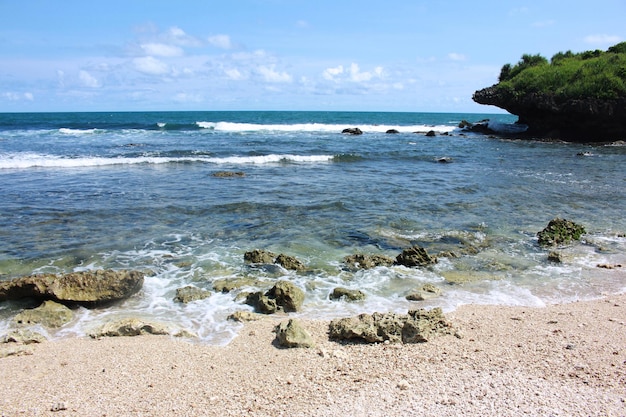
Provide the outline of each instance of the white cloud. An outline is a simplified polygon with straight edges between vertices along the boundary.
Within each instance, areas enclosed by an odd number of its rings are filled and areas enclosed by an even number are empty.
[[[448,54],[448,58],[454,61],[462,61],[466,60],[466,56],[465,55],[453,52]]]
[[[344,68],[342,64],[338,66],[333,68],[328,68],[324,70],[322,74],[323,78],[328,79],[326,80],[334,81],[336,76],[340,75],[344,72]]]
[[[182,56],[184,53],[183,49],[177,46],[160,43],[148,43],[140,45],[140,46],[147,55],[167,57],[171,57]]]
[[[6,92],[1,95],[10,101],[24,101],[22,100],[30,101],[34,101],[34,96],[32,93],[28,92],[22,93],[10,92]]]
[[[546,21],[541,21],[535,22],[531,25],[534,27],[541,28],[543,27],[547,27],[551,26],[555,24],[555,21],[553,20],[544,20]]]
[[[228,50],[233,48],[233,45],[229,36],[227,35],[220,34],[218,35],[210,36],[208,39],[209,44],[210,44],[215,47]]]
[[[619,43],[621,40],[621,36],[602,34],[597,34],[593,35],[585,36],[584,40],[586,43],[596,45],[607,45]]]
[[[230,80],[243,80],[247,78],[242,72],[235,68],[230,68],[232,69],[225,69],[224,72]]]
[[[178,102],[185,103],[198,103],[203,101],[203,97],[202,96],[198,94],[186,93],[179,93],[174,96],[174,100]]]
[[[198,39],[185,33],[183,30],[178,27],[174,26],[169,29],[161,38],[165,40],[169,43],[177,45],[190,46],[197,47],[202,45],[202,42]]]
[[[79,79],[82,85],[86,87],[93,88],[97,88],[101,86],[100,82],[93,76],[88,72],[83,70],[82,69],[79,73]]]
[[[292,76],[285,72],[278,72],[274,70],[274,65],[268,66],[262,66],[257,67],[259,72],[267,82],[282,83],[288,83],[292,81]]]
[[[167,64],[151,56],[144,57],[135,58],[133,61],[134,66],[137,71],[147,74],[154,75],[163,75],[169,72],[169,68]]]

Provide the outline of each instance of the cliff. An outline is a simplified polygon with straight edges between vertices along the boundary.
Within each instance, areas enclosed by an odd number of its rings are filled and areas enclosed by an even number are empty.
[[[519,117],[519,123],[528,125],[527,136],[539,138],[550,138],[581,142],[606,142],[626,139],[626,41],[605,51],[589,51],[581,54],[561,53],[554,56],[550,63],[541,56],[524,55],[519,63],[512,68],[509,63],[503,67],[497,84],[474,93],[473,100],[480,104],[497,106]]]

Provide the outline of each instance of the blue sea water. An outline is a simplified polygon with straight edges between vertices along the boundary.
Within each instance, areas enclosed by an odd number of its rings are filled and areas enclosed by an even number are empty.
[[[225,318],[236,310],[249,309],[234,292],[183,305],[172,301],[177,288],[190,285],[211,290],[214,280],[250,279],[242,292],[269,288],[278,278],[291,280],[307,292],[302,317],[325,318],[377,311],[406,312],[407,308],[441,306],[447,311],[466,303],[536,305],[596,297],[626,290],[625,269],[601,269],[597,264],[626,264],[626,192],[626,146],[619,143],[604,146],[494,138],[460,131],[459,122],[489,119],[491,128],[509,129],[517,118],[507,114],[373,113],[330,112],[137,112],[133,113],[72,113],[0,114],[0,280],[44,272],[65,272],[106,268],[143,270],[149,273],[142,291],[124,302],[96,310],[78,309],[76,320],[50,335],[58,337],[81,335],[112,318],[136,316],[188,330],[207,343],[228,343],[239,327]],[[418,243],[431,253],[452,252],[459,256],[441,256],[434,267],[418,269],[395,267],[351,272],[342,267],[342,257],[356,253],[392,255]],[[537,245],[536,234],[555,216],[582,223],[587,229],[583,242],[558,249],[566,255],[564,264],[549,263],[546,250]],[[295,256],[308,266],[306,273],[274,269],[255,269],[245,265],[242,254],[256,248]],[[427,282],[444,289],[442,297],[419,303],[406,301],[405,295]],[[366,301],[352,303],[327,299],[337,285],[366,292]],[[10,328],[12,316],[29,302],[0,303],[0,331]],[[214,175],[218,171],[244,172],[244,177],[221,178]],[[346,127],[360,127],[364,135],[350,136],[339,133]],[[437,136],[424,135],[432,129]]]

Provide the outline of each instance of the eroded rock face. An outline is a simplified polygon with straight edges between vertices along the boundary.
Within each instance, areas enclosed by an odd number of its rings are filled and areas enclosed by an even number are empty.
[[[384,314],[380,313],[364,314],[354,317],[332,320],[329,326],[329,336],[334,339],[355,339],[372,343],[388,341],[390,342],[419,343],[425,342],[437,335],[459,334],[445,318],[440,308],[435,308],[431,310],[418,309],[409,311],[406,315],[391,313]]]
[[[343,261],[349,269],[355,270],[362,269],[369,269],[374,268],[380,266],[390,266],[394,264],[394,259],[390,257],[382,255],[375,255],[357,254],[353,254],[345,257]]]
[[[305,296],[304,291],[289,281],[278,281],[270,290],[265,293],[259,292],[249,294],[246,299],[246,304],[253,306],[257,312],[265,314],[272,314],[282,310],[285,312],[295,312],[300,310],[304,301]]]
[[[398,265],[402,265],[407,267],[426,266],[437,263],[437,258],[429,255],[424,248],[418,246],[414,246],[410,248],[403,250],[403,252],[396,257],[395,263]]]
[[[546,247],[568,243],[574,240],[579,240],[581,236],[586,232],[584,227],[571,221],[559,218],[555,218],[549,222],[547,226],[542,231],[538,232],[538,241],[539,245]]]
[[[306,269],[304,264],[296,258],[292,256],[283,254],[282,253],[277,255],[269,251],[256,249],[243,254],[245,262],[255,265],[270,264],[277,264],[288,270],[302,271]]]
[[[344,134],[353,135],[359,135],[363,134],[362,130],[360,128],[356,127],[354,128],[346,128],[342,130],[343,135]]]
[[[148,334],[159,335],[168,335],[169,331],[165,326],[158,323],[154,323],[146,322],[140,319],[134,318],[128,318],[104,324],[89,335],[93,338],[127,336],[135,336]]]
[[[557,102],[554,96],[537,93],[524,95],[511,93],[495,85],[475,92],[472,99],[479,104],[494,105],[520,117],[519,123],[529,125],[527,134],[538,137],[549,137],[566,140],[585,142],[606,142],[614,140],[623,140],[626,136],[626,98],[607,100],[590,98],[586,99],[572,99],[562,102]]]
[[[422,301],[437,297],[442,294],[442,290],[434,285],[429,283],[424,285],[420,288],[415,290],[406,296],[406,299],[410,301]]]
[[[23,277],[10,281],[0,282],[0,301],[13,300],[24,298],[33,298],[43,300],[51,300],[67,304],[79,304],[89,307],[103,304],[127,298],[141,289],[144,281],[144,273],[137,271],[127,271],[99,270],[95,271],[76,272],[60,275],[48,274]]]
[[[67,306],[48,300],[37,308],[25,310],[15,316],[13,320],[17,325],[25,325],[40,324],[45,327],[50,328],[58,328],[69,322],[73,319],[73,312]]]
[[[176,295],[173,300],[186,304],[190,302],[201,300],[210,297],[212,293],[210,291],[195,287],[191,286],[185,286],[187,287],[178,288],[176,291]]]
[[[276,336],[276,342],[279,346],[287,348],[311,348],[315,346],[314,342],[311,336],[298,321],[294,319],[291,319],[287,322],[282,322],[275,328]]]

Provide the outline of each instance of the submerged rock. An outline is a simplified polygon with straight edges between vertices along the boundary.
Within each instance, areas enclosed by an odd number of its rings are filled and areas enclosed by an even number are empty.
[[[143,286],[144,274],[139,271],[128,271],[98,270],[96,271],[75,272],[61,275],[48,274],[23,277],[10,281],[0,282],[0,301],[13,300],[24,298],[33,298],[43,300],[51,300],[63,303],[78,304],[88,306],[94,306],[124,299],[137,292]]]
[[[422,287],[412,292],[405,297],[408,301],[422,301],[440,296],[442,294],[442,290],[432,284],[424,284]]]
[[[337,300],[344,299],[348,301],[357,301],[366,299],[366,294],[359,290],[351,290],[346,288],[340,287],[336,287],[333,291],[328,297],[332,300]]]
[[[555,218],[549,222],[546,228],[537,233],[539,246],[540,245],[545,247],[568,243],[574,240],[579,240],[581,236],[586,232],[584,227],[571,221],[559,218]]]
[[[185,286],[187,287],[178,288],[176,291],[176,297],[175,295],[174,300],[185,304],[191,302],[201,300],[209,297],[213,294],[210,291],[195,287],[191,286]]]
[[[279,346],[287,348],[313,348],[315,344],[310,334],[302,326],[299,321],[290,318],[288,322],[282,322],[275,328],[276,336],[276,342]]]
[[[218,171],[212,174],[214,177],[223,178],[238,178],[245,177],[245,173],[240,171]]]
[[[41,324],[42,326],[50,328],[58,328],[69,322],[73,319],[73,312],[67,307],[53,301],[47,300],[37,308],[25,310],[15,316],[13,320],[16,324],[21,325]]]
[[[228,316],[227,319],[233,321],[241,322],[245,322],[261,320],[264,316],[250,311],[240,310],[241,311],[236,311]]]
[[[409,267],[422,266],[426,266],[437,263],[437,258],[431,256],[427,253],[425,249],[419,246],[413,246],[412,248],[406,249],[400,254],[395,258],[395,264],[404,266]]]
[[[329,326],[329,334],[332,339],[348,340],[355,339],[372,343],[387,341],[391,342],[420,343],[427,341],[436,335],[449,335],[458,333],[445,318],[440,308],[435,308],[431,310],[410,310],[406,315],[391,313],[385,313],[361,314],[355,317],[345,318],[332,320]]]

